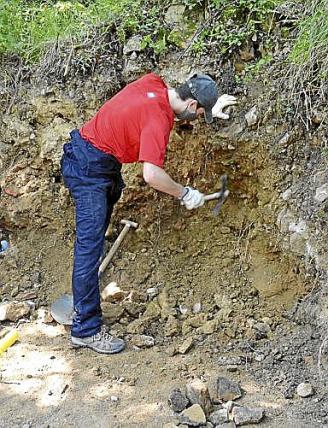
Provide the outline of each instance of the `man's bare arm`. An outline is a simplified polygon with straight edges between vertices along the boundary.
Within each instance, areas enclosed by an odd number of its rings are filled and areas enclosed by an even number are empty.
[[[161,168],[153,164],[144,161],[143,166],[143,177],[147,184],[153,188],[160,191],[171,195],[177,198],[181,198],[185,192],[185,188],[181,184],[177,183]]]

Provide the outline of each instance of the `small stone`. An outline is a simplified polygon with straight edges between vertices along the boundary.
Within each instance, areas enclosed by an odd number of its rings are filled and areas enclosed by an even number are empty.
[[[202,408],[199,404],[195,404],[190,407],[184,410],[183,411],[180,416],[180,420],[182,423],[186,423],[188,426],[192,426],[196,427],[207,424],[206,423],[206,418],[204,412]]]
[[[239,385],[235,382],[223,377],[218,377],[217,380],[217,396],[219,400],[224,401],[231,401],[240,398],[242,395]]]
[[[149,348],[154,346],[155,342],[154,338],[151,336],[146,335],[142,335],[136,334],[131,337],[130,342],[131,344],[140,348]]]
[[[206,384],[199,378],[195,378],[186,385],[187,396],[191,404],[199,404],[204,410],[205,414],[209,414],[212,409],[212,405],[208,388]]]
[[[237,426],[240,425],[245,425],[255,423],[259,423],[262,419],[264,416],[264,410],[262,409],[256,408],[238,407],[234,407],[232,411],[232,415],[233,419]]]
[[[324,202],[328,197],[328,183],[325,183],[320,187],[316,189],[316,191],[314,199],[318,202]]]
[[[126,55],[130,54],[133,52],[138,52],[142,51],[142,40],[141,36],[137,35],[132,37],[131,37],[124,46],[123,49],[123,54]]]
[[[158,294],[158,289],[155,287],[151,287],[146,290],[146,292],[149,298],[151,298],[151,299],[157,296]]]
[[[258,122],[258,113],[257,108],[258,107],[254,106],[246,113],[245,117],[247,124],[248,127],[250,127],[254,125]]]
[[[216,427],[219,423],[220,424],[224,423],[228,421],[228,413],[227,409],[220,409],[216,411],[215,411],[209,415],[209,419],[211,423],[213,423]]]
[[[291,197],[293,192],[292,193],[292,189],[291,187],[289,188],[283,192],[281,196],[284,201],[288,201]]]
[[[163,426],[163,428],[176,428],[178,427],[175,423],[171,422],[167,423],[166,422]]]
[[[256,353],[254,357],[255,361],[260,362],[261,362],[265,359],[265,355],[260,353]]]
[[[314,394],[314,390],[311,384],[309,383],[302,383],[297,386],[297,390],[296,391],[299,396],[303,398],[305,398],[313,395]]]
[[[199,314],[197,313],[201,312],[202,308],[202,306],[200,302],[196,302],[198,303],[195,303],[192,310],[194,314]]]
[[[113,395],[111,396],[110,397],[111,402],[118,402],[119,401],[119,397]]]
[[[177,388],[171,391],[168,401],[169,405],[174,412],[180,412],[184,410],[189,404],[189,400],[186,395],[181,389]]]
[[[22,302],[12,301],[14,302],[9,302],[0,304],[0,321],[4,321],[7,320],[16,322],[17,321],[21,318],[25,316],[29,315],[31,309],[30,305],[26,302]]]
[[[39,308],[37,311],[37,320],[41,322],[42,323],[48,324],[53,322],[54,320],[49,310],[43,308]]]
[[[178,351],[181,354],[185,354],[193,347],[194,343],[194,339],[191,337],[189,337],[189,338],[185,340],[179,348]]]

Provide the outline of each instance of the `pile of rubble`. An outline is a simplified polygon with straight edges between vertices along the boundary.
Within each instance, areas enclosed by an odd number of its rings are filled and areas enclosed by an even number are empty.
[[[181,428],[206,426],[206,428],[236,428],[234,427],[250,424],[258,424],[264,417],[264,410],[260,408],[251,408],[242,406],[233,401],[242,397],[243,394],[239,384],[224,377],[218,377],[215,382],[214,391],[210,394],[207,384],[198,378],[194,379],[186,385],[184,389],[180,388],[176,388],[171,391],[169,398],[169,404],[176,416],[175,420],[164,425],[164,428],[174,428],[178,426]]]

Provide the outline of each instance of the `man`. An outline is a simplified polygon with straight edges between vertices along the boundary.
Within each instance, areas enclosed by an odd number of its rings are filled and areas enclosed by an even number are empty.
[[[150,73],[127,86],[102,106],[95,116],[79,130],[71,131],[71,141],[65,144],[61,165],[65,184],[69,189],[75,201],[76,207],[76,238],[74,250],[74,263],[72,279],[74,309],[75,313],[71,333],[71,340],[74,347],[88,347],[100,353],[110,354],[122,351],[125,345],[123,340],[109,335],[102,323],[101,315],[98,270],[103,250],[104,238],[115,203],[119,200],[124,184],[121,174],[122,163],[143,162],[143,179],[153,188],[177,198],[189,210],[197,208],[204,204],[204,195],[196,189],[184,186],[174,181],[163,169],[166,149],[175,117],[185,120],[193,120],[204,113],[206,123],[212,123],[213,115],[223,118],[229,117],[222,112],[224,107],[235,104],[235,98],[224,95],[218,101],[218,93],[215,82],[207,75],[196,74],[176,89],[168,88],[162,79],[157,75]]]

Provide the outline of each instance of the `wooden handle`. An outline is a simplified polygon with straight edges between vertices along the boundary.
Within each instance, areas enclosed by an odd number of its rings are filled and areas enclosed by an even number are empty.
[[[210,201],[215,199],[219,199],[222,195],[222,193],[221,192],[217,192],[212,194],[206,195],[204,196],[204,200],[206,201]]]
[[[225,198],[229,195],[230,191],[229,190],[225,190],[224,194],[222,196],[222,192],[217,192],[212,194],[206,195],[205,194],[204,200],[206,201],[210,201],[212,200],[221,198],[223,196]]]
[[[104,272],[112,258],[115,254],[120,245],[128,232],[131,226],[128,224],[126,224],[118,237],[102,262],[99,268],[98,272],[98,276],[99,276]]]

